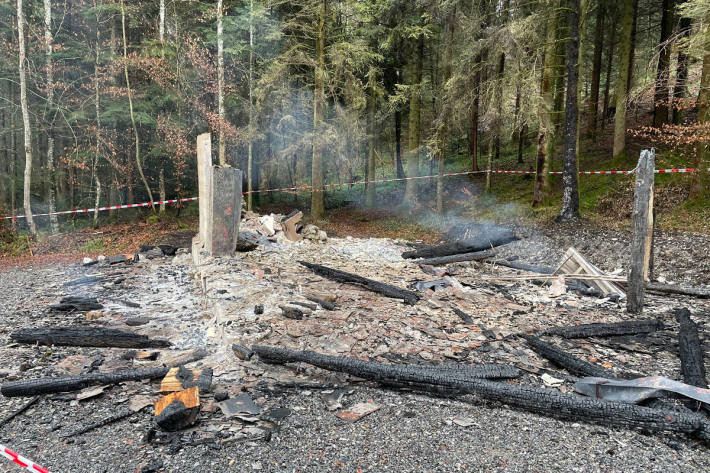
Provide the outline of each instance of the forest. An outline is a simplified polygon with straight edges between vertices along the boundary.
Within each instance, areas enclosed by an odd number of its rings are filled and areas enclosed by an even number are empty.
[[[396,205],[407,209],[424,203],[440,213],[447,208],[444,173],[497,169],[531,170],[532,208],[558,198],[560,221],[580,217],[578,170],[587,168],[585,151],[591,144],[608,143],[604,158],[623,169],[633,169],[639,153],[630,150],[630,141],[674,155],[695,173],[688,177],[689,199],[706,203],[710,189],[710,0],[217,0],[213,2],[178,0],[3,0],[0,4],[0,41],[5,52],[0,58],[0,215],[27,215],[15,223],[31,231],[59,232],[64,214],[31,218],[31,214],[188,197],[196,191],[195,138],[206,131],[212,134],[214,161],[243,169],[246,206],[289,196],[257,191],[290,186],[311,186],[310,215],[317,220],[327,214],[328,185],[352,181],[436,175],[435,179],[401,181]],[[368,184],[361,203],[370,207],[379,205],[378,185]],[[550,192],[553,171],[562,171],[560,195]],[[151,210],[164,213],[165,204]]]

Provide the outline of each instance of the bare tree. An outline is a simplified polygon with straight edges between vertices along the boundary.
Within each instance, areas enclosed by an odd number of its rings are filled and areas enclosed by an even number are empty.
[[[22,0],[17,0],[18,46],[19,44],[19,63],[18,68],[20,83],[20,95],[24,132],[25,165],[24,178],[24,195],[23,193],[25,218],[32,233],[37,235],[37,229],[32,216],[31,201],[32,153],[32,140],[27,97],[26,70],[25,71],[26,51],[24,33],[24,20],[23,4]]]
[[[226,165],[226,147],[225,138],[223,132],[223,125],[225,118],[224,95],[224,64],[223,41],[223,0],[217,0],[217,52],[218,106],[219,125],[218,138],[218,159],[220,165]]]

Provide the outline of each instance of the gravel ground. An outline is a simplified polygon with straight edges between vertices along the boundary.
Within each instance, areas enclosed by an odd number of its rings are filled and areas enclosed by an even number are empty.
[[[135,395],[154,394],[155,386],[137,382],[111,387],[101,396],[78,402],[55,397],[42,399],[29,410],[0,428],[0,442],[56,473],[162,471],[188,473],[223,471],[323,472],[328,471],[563,471],[567,472],[622,471],[627,472],[710,471],[709,448],[687,437],[648,435],[629,430],[555,420],[468,397],[456,400],[382,390],[356,384],[343,400],[344,406],[371,400],[382,408],[355,423],[345,423],[325,408],[325,394],[315,389],[271,393],[252,388],[254,383],[229,381],[216,375],[214,391],[238,392],[243,386],[266,409],[286,406],[293,411],[272,433],[269,440],[242,440],[216,421],[207,402],[199,426],[174,436],[157,435],[150,439],[152,409],[146,409],[125,420],[87,434],[63,439],[70,431],[117,412]],[[214,339],[201,321],[205,308],[197,285],[191,281],[190,267],[165,263],[117,269],[85,269],[79,265],[53,264],[43,268],[9,270],[0,274],[3,299],[0,308],[0,379],[5,380],[61,373],[67,370],[90,371],[92,363],[102,369],[122,368],[118,350],[19,346],[9,342],[9,333],[17,328],[85,321],[85,315],[48,314],[44,307],[67,294],[94,294],[105,300],[114,299],[100,323],[121,328],[126,317],[148,316],[152,322],[139,328],[142,333],[171,339],[177,351],[212,344]],[[624,266],[627,234],[563,226],[563,231],[518,229],[529,237],[505,249],[527,262],[554,264],[566,247],[573,244],[594,263],[608,271]],[[670,281],[708,284],[707,238],[689,234],[660,235],[657,256],[658,274]],[[123,270],[125,279],[117,284],[100,280],[78,285],[63,285],[88,275],[103,276],[110,270],[114,279]],[[0,399],[1,416],[18,409],[25,399]],[[0,471],[22,471],[0,457]],[[121,303],[121,298],[140,302],[143,307],[130,309]],[[454,418],[465,418],[471,425],[464,427],[453,422]],[[706,305],[695,304],[695,310],[708,310]],[[354,241],[353,256],[360,251]],[[287,373],[287,368],[272,368]]]

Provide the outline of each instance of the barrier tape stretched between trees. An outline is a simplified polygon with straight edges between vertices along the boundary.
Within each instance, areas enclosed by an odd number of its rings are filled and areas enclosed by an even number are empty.
[[[200,197],[192,197],[188,198],[174,199],[162,201],[148,202],[83,209],[78,209],[46,213],[32,214],[33,218],[52,215],[60,215],[76,213],[92,213],[98,211],[115,210],[132,208],[147,207],[154,205],[169,204],[196,201]],[[370,181],[365,180],[343,183],[327,184],[323,186],[323,190],[348,186],[361,185],[370,183],[374,184],[410,180],[439,178],[438,174],[412,177],[375,179]],[[468,171],[442,174],[442,177],[458,176],[476,174],[536,174],[536,171],[503,170],[480,170],[478,171]],[[260,193],[306,191],[312,191],[313,187],[309,185],[297,186],[249,191],[241,193],[244,195]],[[579,175],[623,175],[634,174],[635,170],[613,170],[609,171],[580,171]],[[670,169],[656,169],[655,173],[669,174],[674,173],[692,173],[696,170],[690,168],[674,168]],[[24,215],[0,217],[0,219],[16,219],[25,218]],[[547,174],[563,174],[563,171],[551,171]]]

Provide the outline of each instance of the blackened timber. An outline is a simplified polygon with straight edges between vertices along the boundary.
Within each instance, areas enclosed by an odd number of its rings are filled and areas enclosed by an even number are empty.
[[[440,245],[431,245],[421,247],[413,251],[409,251],[402,253],[402,258],[430,258],[448,256],[459,254],[477,252],[486,250],[512,242],[517,239],[512,231],[506,230],[490,237],[483,236],[464,240],[460,240]]]
[[[706,444],[710,442],[710,422],[705,416],[652,408],[612,401],[608,401],[559,392],[555,390],[495,382],[484,379],[470,378],[465,380],[434,370],[414,371],[351,358],[329,356],[307,351],[298,352],[270,347],[253,346],[253,350],[259,355],[273,360],[278,359],[281,363],[294,362],[305,362],[324,369],[341,372],[376,381],[380,381],[449,387],[463,394],[473,394],[483,399],[500,402],[527,411],[565,419],[586,421],[601,424],[643,429],[647,431],[682,433],[702,439]]]
[[[416,261],[417,264],[438,265],[442,265],[460,262],[471,261],[479,261],[484,259],[493,257],[494,253],[490,251],[477,251],[475,252],[464,253],[447,256],[428,258]]]
[[[27,396],[78,391],[94,385],[107,385],[127,381],[134,381],[148,379],[163,378],[170,368],[153,368],[142,370],[124,370],[107,373],[100,373],[84,375],[41,378],[5,382],[0,388],[0,393],[6,397]]]
[[[4,419],[0,420],[0,427],[6,424],[13,419],[24,412],[32,406],[39,400],[39,396],[34,396],[22,406],[11,414],[7,415]]]
[[[537,354],[577,376],[586,376],[606,378],[616,378],[616,375],[611,371],[583,360],[579,359],[564,351],[536,337],[528,335],[522,335],[529,345]]]
[[[468,314],[457,308],[453,308],[454,313],[459,316],[464,323],[470,325],[474,323],[472,317]]]
[[[512,261],[497,259],[486,259],[482,261],[489,264],[507,267],[511,268],[535,273],[544,274],[550,274],[554,273],[554,268],[548,267],[546,266],[532,265],[516,261]]]
[[[263,361],[275,364],[282,364],[292,362],[305,362],[326,369],[334,369],[356,376],[377,381],[396,381],[403,376],[410,374],[439,373],[444,374],[449,377],[463,380],[476,378],[499,379],[515,378],[520,374],[520,370],[514,366],[497,364],[475,365],[452,364],[430,365],[392,365],[354,359],[352,358],[323,355],[310,351],[294,351],[273,347],[255,345],[251,348]],[[409,381],[417,382],[416,378]]]
[[[686,308],[675,310],[675,314],[676,319],[680,325],[678,338],[679,342],[679,351],[681,363],[681,369],[685,383],[691,385],[707,389],[708,387],[704,363],[704,359],[702,347],[699,338],[697,325],[690,317],[690,311]]]
[[[110,416],[80,429],[74,431],[68,434],[61,436],[66,439],[75,437],[92,431],[98,428],[100,428],[130,417],[140,411],[124,410]]]
[[[331,302],[325,300],[313,295],[305,295],[305,298],[320,305],[323,309],[331,311],[335,310],[335,304]]]
[[[97,299],[93,298],[77,296],[69,296],[60,300],[60,303],[49,306],[50,309],[56,311],[63,311],[67,312],[74,311],[85,311],[98,310],[103,308],[103,305],[99,303]]]
[[[602,337],[611,336],[645,334],[665,329],[662,321],[658,319],[649,319],[643,320],[625,321],[613,323],[600,323],[582,324],[574,326],[554,327],[543,331],[542,334],[547,335],[557,335],[567,339],[574,338]]]
[[[111,329],[99,327],[45,327],[43,328],[26,328],[13,332],[10,336],[13,341],[20,343],[38,343],[42,345],[97,347],[140,348],[163,348],[171,345],[169,341],[158,339],[151,339],[147,336],[117,329]]]
[[[324,278],[339,282],[359,285],[364,287],[369,290],[392,298],[403,299],[406,304],[415,304],[421,297],[417,294],[408,290],[360,276],[317,264],[299,261],[300,264],[310,269],[317,274]]]
[[[710,288],[705,288],[688,286],[664,284],[655,282],[649,282],[644,285],[647,291],[655,293],[685,295],[693,297],[705,299],[710,298]]]

